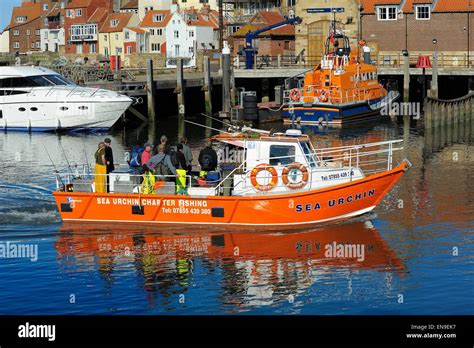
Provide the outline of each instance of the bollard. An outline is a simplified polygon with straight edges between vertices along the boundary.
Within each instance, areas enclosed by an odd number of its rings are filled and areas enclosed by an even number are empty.
[[[409,56],[408,55],[404,55],[404,81],[403,100],[405,102],[409,102],[410,76]]]

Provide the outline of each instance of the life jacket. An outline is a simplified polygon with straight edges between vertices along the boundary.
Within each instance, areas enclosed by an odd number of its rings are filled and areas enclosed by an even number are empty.
[[[150,194],[154,193],[155,189],[155,177],[152,172],[148,171],[143,175],[144,179],[142,185],[142,193],[146,194]]]

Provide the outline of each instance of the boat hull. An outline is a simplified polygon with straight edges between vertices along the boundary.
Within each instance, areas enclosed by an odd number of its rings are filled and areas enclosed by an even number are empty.
[[[64,221],[154,224],[173,225],[197,225],[229,227],[256,226],[260,229],[300,228],[361,215],[374,209],[384,196],[400,178],[409,164],[404,160],[399,166],[383,173],[373,175],[351,182],[321,189],[290,194],[252,197],[230,196],[217,196],[199,197],[168,195],[145,195],[121,194],[70,192],[53,192],[58,209]]]

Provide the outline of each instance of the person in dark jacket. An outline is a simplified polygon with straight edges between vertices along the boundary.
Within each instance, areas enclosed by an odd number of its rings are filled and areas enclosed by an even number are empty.
[[[177,143],[177,154],[176,154],[178,162],[178,168],[176,169],[182,169],[187,171],[188,172],[190,171],[192,166],[190,166],[187,162],[184,152],[183,144],[179,143],[178,145]]]
[[[218,163],[218,157],[216,152],[211,146],[211,142],[209,141],[206,147],[200,151],[198,161],[201,167],[201,170],[207,172],[216,170]]]
[[[109,187],[109,173],[115,170],[114,164],[113,151],[111,145],[111,140],[110,138],[106,138],[104,139],[105,147],[105,153],[107,181],[107,192],[110,192]]]

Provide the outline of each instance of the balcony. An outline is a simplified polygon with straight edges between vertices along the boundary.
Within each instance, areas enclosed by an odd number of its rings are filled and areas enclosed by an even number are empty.
[[[48,25],[48,29],[60,29],[61,25],[60,27],[60,22],[49,22]]]
[[[84,25],[72,25],[70,28],[70,41],[97,41],[97,25],[95,24],[86,24]]]

